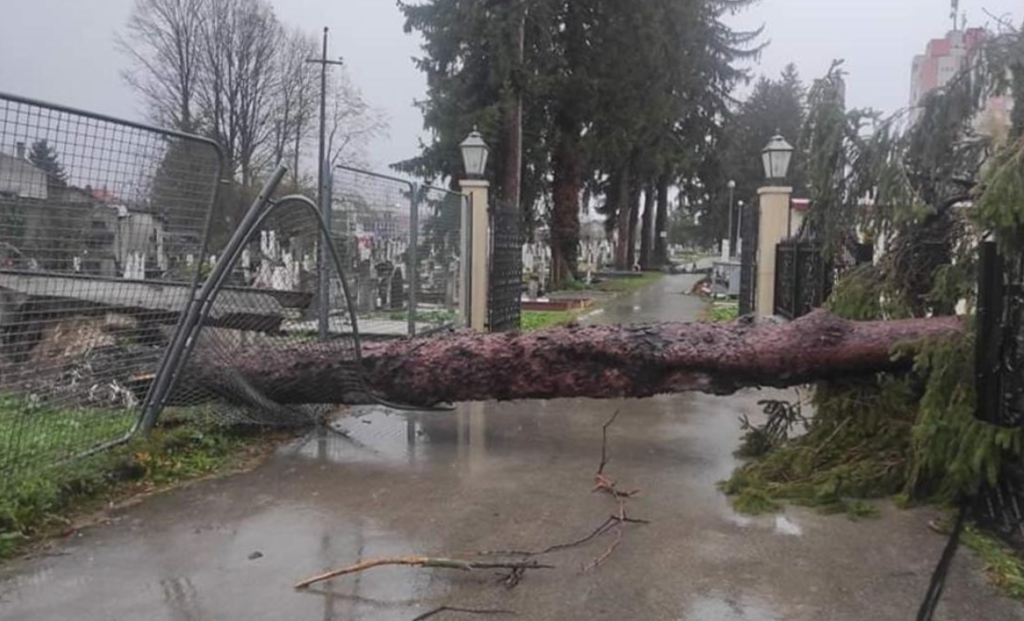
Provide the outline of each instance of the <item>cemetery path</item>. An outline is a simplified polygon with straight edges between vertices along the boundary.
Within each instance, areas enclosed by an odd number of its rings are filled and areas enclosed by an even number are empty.
[[[103,621],[110,619],[292,621],[369,619],[409,621],[439,606],[511,610],[529,620],[622,619],[705,621],[912,620],[945,541],[926,527],[936,510],[899,511],[883,503],[880,518],[857,522],[790,508],[784,514],[755,518],[737,516],[715,486],[735,468],[740,414],[756,419],[761,391],[724,398],[689,394],[639,401],[578,401],[464,404],[455,413],[390,413],[367,408],[335,422],[349,437],[324,432],[288,445],[256,471],[173,491],[112,514],[112,524],[90,528],[56,545],[52,555],[12,562],[0,572],[0,619]],[[630,515],[652,523],[625,528],[621,542],[600,566],[583,573],[580,569],[607,551],[615,538],[610,533],[583,546],[544,558],[558,568],[528,574],[515,590],[496,583],[492,572],[383,568],[294,591],[291,585],[301,578],[370,557],[422,554],[451,555],[476,550],[543,547],[583,537],[616,511],[612,497],[590,492],[601,455],[602,426],[616,410],[621,413],[609,432],[607,476],[642,493],[629,501]],[[954,563],[938,618],[1007,621],[1024,617],[1022,605],[996,596],[975,558],[965,550]],[[695,277],[675,276],[614,302],[585,321],[600,323],[694,319],[704,303],[687,295]],[[432,618],[488,618],[446,612]]]

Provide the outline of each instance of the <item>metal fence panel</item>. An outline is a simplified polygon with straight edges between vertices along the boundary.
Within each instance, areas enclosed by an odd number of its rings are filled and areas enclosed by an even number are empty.
[[[464,327],[466,323],[466,299],[469,273],[466,248],[464,213],[470,198],[464,194],[422,185],[415,205],[416,221],[415,229],[417,242],[414,246],[413,263],[416,267],[411,272],[416,280],[408,287],[414,292],[415,322],[410,324],[410,332],[414,335],[449,327]]]
[[[214,142],[0,93],[0,480],[9,481],[127,437],[136,428],[148,388],[173,330],[194,295],[221,167],[220,152]]]
[[[462,258],[463,235],[462,208],[465,198],[460,194],[362,170],[341,166],[333,170],[331,209],[333,236],[340,251],[352,291],[361,334],[366,339],[392,338],[426,334],[439,329],[464,326],[462,298],[467,274]]]

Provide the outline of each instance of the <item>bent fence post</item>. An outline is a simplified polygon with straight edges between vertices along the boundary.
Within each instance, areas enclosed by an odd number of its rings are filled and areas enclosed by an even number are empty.
[[[184,321],[180,323],[174,334],[167,354],[162,361],[146,400],[140,431],[147,434],[152,430],[163,408],[178,370],[195,345],[195,330],[200,325],[203,311],[240,255],[243,245],[258,222],[265,206],[287,172],[287,168],[281,165],[266,183],[231,238],[220,259],[214,266],[197,298],[191,301],[187,309]]]

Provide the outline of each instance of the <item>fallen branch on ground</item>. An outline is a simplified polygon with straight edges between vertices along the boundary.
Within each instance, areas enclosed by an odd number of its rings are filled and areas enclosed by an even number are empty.
[[[605,469],[610,459],[608,447],[608,430],[616,420],[620,413],[618,409],[613,415],[602,427],[602,443],[601,460],[595,476],[596,485],[592,491],[601,491],[610,495],[617,501],[618,513],[612,516],[605,522],[606,528],[595,531],[595,537],[614,528],[615,538],[606,550],[589,564],[582,566],[581,573],[586,573],[598,567],[605,562],[622,542],[623,538],[623,526],[628,523],[649,523],[645,520],[639,520],[631,518],[627,515],[626,504],[628,500],[639,494],[640,490],[635,490],[624,492],[617,489],[617,483],[604,474]]]
[[[295,585],[296,590],[306,588],[316,583],[342,576],[357,573],[381,566],[410,566],[428,568],[441,568],[468,571],[487,569],[507,569],[516,570],[551,569],[555,566],[542,564],[535,561],[481,562],[439,557],[411,556],[413,557],[401,557],[372,559],[339,569],[329,571],[319,575],[301,581]]]

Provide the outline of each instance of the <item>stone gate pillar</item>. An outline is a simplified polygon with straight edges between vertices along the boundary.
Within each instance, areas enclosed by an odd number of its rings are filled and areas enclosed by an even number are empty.
[[[790,203],[793,188],[785,186],[768,186],[759,189],[759,228],[757,252],[757,272],[755,313],[758,318],[769,317],[774,314],[776,265],[776,245],[788,237]]]
[[[469,271],[468,310],[467,323],[471,329],[482,332],[487,330],[488,283],[489,265],[489,246],[490,236],[488,207],[489,203],[489,183],[484,180],[462,180],[460,183],[462,192],[470,197],[463,217],[463,231],[469,233]]]

